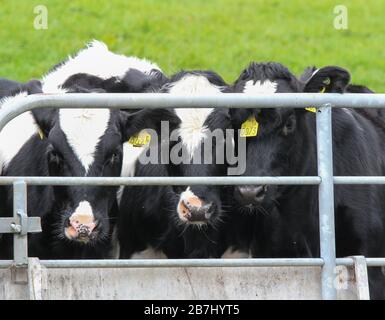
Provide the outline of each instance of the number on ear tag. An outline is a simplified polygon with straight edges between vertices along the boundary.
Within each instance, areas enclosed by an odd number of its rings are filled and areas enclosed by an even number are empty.
[[[250,137],[257,136],[259,125],[259,124],[256,120],[255,116],[251,116],[243,123],[242,123],[241,127],[240,136],[243,137]]]
[[[147,144],[151,141],[151,135],[144,130],[141,131],[141,132],[137,134],[130,137],[128,141],[128,143],[132,144],[135,147],[142,147]]]

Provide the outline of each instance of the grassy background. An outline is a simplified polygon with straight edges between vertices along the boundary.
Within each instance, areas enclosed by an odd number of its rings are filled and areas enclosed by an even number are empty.
[[[168,75],[180,69],[209,68],[218,72],[229,82],[234,81],[242,69],[251,61],[279,61],[296,73],[300,73],[307,65],[340,65],[351,70],[354,82],[365,84],[378,91],[385,92],[385,0],[356,1],[338,0],[309,1],[305,0],[165,0],[70,0],[0,0],[0,76],[24,81],[33,77],[39,78],[52,66],[84,46],[91,39],[99,39],[107,43],[111,50],[125,54],[148,58],[158,63]],[[347,5],[349,12],[349,30],[336,30],[333,26],[333,7],[339,4]],[[32,25],[35,17],[33,10],[38,3],[47,6],[49,13],[49,30],[35,30]]]

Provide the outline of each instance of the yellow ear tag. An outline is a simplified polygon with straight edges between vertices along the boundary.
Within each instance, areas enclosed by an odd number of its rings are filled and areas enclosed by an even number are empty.
[[[316,113],[316,108],[312,107],[309,107],[307,108],[304,109],[310,112]]]
[[[316,113],[317,109],[316,111],[316,108],[312,107],[309,107],[304,109],[310,112]],[[326,87],[323,87],[321,91],[320,92],[320,93],[324,93],[326,89]]]
[[[41,140],[45,139],[44,138],[44,134],[42,130],[40,129],[42,128],[38,128],[38,134]]]
[[[241,126],[240,137],[250,137],[257,136],[259,125],[259,124],[256,120],[255,116],[250,116]]]
[[[144,130],[143,130],[137,134],[130,137],[128,141],[128,143],[132,144],[135,147],[141,147],[147,144],[151,141],[151,135]]]

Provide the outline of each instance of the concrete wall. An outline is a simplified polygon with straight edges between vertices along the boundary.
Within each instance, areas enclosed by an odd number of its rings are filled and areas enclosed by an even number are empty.
[[[0,269],[0,299],[27,299],[30,293],[32,298],[53,299],[195,299],[321,299],[320,267],[260,267],[184,268],[119,268],[109,269],[105,268],[93,269],[49,269],[38,266],[29,273],[30,281],[29,285],[17,285],[12,283],[11,269]],[[357,299],[355,277],[353,268],[342,268],[336,279],[336,285],[342,289],[338,291],[338,299]]]

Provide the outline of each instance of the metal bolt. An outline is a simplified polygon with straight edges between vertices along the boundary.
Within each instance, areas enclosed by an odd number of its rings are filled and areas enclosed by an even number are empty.
[[[11,227],[12,231],[16,233],[20,233],[21,231],[21,226],[17,224],[13,223],[12,222]]]

